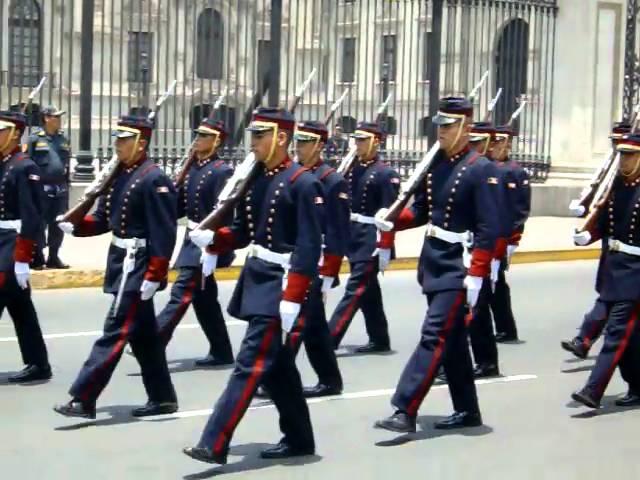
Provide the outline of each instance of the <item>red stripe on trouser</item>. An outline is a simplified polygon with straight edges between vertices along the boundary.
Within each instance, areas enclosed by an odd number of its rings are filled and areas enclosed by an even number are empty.
[[[90,393],[97,387],[96,378],[99,372],[115,361],[117,357],[121,354],[128,340],[128,337],[131,325],[134,321],[140,296],[138,296],[132,304],[126,316],[117,341],[112,348],[106,360],[102,364],[101,366],[97,367],[93,374],[85,392],[81,396],[80,400],[85,401],[89,401],[90,397]]]
[[[294,331],[292,331],[288,338],[290,347],[295,350],[299,345],[300,341],[301,342],[303,331],[305,327],[306,320],[305,316],[301,315],[298,319],[295,326]]]
[[[345,326],[348,320],[353,316],[356,305],[360,298],[364,294],[369,278],[369,276],[373,270],[374,264],[370,263],[365,271],[363,279],[356,289],[352,301],[348,305],[343,314],[340,318],[331,334],[334,337],[338,336]]]
[[[276,333],[279,329],[280,323],[275,321],[268,328],[262,341],[253,367],[250,375],[242,392],[240,399],[236,404],[230,418],[221,431],[214,443],[213,448],[213,453],[223,453],[227,442],[241,417],[246,410],[253,394],[256,390],[259,377],[263,372],[264,362],[267,352]]]
[[[607,316],[604,317],[604,318],[594,321],[594,325],[592,327],[591,331],[582,339],[583,343],[587,348],[591,347],[593,337],[599,329],[601,325],[600,324],[605,321],[606,321]]]
[[[634,330],[638,315],[638,311],[639,305],[636,304],[626,328],[624,336],[617,349],[609,369],[606,375],[601,382],[597,394],[601,396],[610,380],[627,346],[629,340]]]
[[[412,416],[415,416],[422,400],[426,395],[433,381],[446,340],[446,336],[451,329],[456,317],[457,312],[461,305],[465,296],[465,292],[460,292],[456,298],[452,307],[447,315],[447,319],[443,328],[438,334],[438,342],[434,351],[433,358],[429,365],[429,368],[426,375],[411,401],[407,410],[407,413]]]
[[[183,294],[180,300],[179,305],[176,310],[173,316],[168,323],[166,327],[173,327],[178,324],[183,317],[192,301],[196,285],[196,281],[195,277],[189,281]],[[195,276],[198,277],[198,273],[196,270]]]

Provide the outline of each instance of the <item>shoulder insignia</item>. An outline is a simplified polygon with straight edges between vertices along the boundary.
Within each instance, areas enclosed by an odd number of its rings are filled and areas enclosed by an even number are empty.
[[[341,199],[349,200],[349,195],[345,192],[340,192],[338,196]]]
[[[314,199],[314,203],[317,204],[323,204],[324,202],[324,201],[323,197],[320,196],[316,196]]]
[[[400,184],[400,179],[397,177],[392,177],[390,181],[391,181],[392,184]]]
[[[35,174],[31,174],[28,176],[29,180],[38,181],[40,180],[40,176]]]
[[[523,183],[523,185],[527,185],[529,184],[529,180],[524,180]]]
[[[48,143],[46,142],[37,142],[36,144],[36,148],[41,147],[48,147]]]
[[[516,183],[512,182],[509,182],[507,185],[509,186],[507,187],[513,189],[517,188],[517,187]]]
[[[487,180],[489,184],[493,184],[497,185],[499,182],[497,177],[488,177],[488,180]]]
[[[169,192],[169,188],[166,186],[160,186],[155,190],[159,193],[167,193]]]
[[[294,183],[303,173],[308,171],[309,169],[305,167],[303,167],[294,173],[290,179],[290,183]]]
[[[46,135],[44,130],[41,130],[36,133],[38,136],[42,136],[42,137]]]

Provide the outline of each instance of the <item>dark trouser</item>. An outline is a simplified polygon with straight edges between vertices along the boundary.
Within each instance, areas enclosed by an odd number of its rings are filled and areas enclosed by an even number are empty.
[[[629,385],[630,389],[640,394],[640,337],[638,317],[640,310],[640,303],[632,301],[624,301],[622,302],[608,303],[609,311],[607,323],[604,332],[604,343],[587,382],[587,386],[596,401],[601,399],[616,367],[619,366],[622,377]]]
[[[44,259],[43,248],[48,245],[48,256],[49,260],[57,259],[64,238],[64,234],[57,225],[56,217],[64,213],[68,207],[68,193],[64,193],[57,196],[49,196],[45,194],[44,198],[43,213],[43,224],[40,237],[37,243],[36,252],[34,260],[37,263],[43,263]]]
[[[377,257],[373,257],[370,261],[351,263],[351,273],[346,286],[344,295],[330,319],[329,328],[336,346],[340,344],[358,310],[361,309],[365,320],[366,331],[371,342],[388,347],[390,343],[388,331],[388,325],[383,306],[381,289],[377,276],[379,270]]]
[[[588,312],[585,315],[579,331],[578,337],[587,348],[588,350],[600,336],[606,324],[608,312],[607,309],[607,304],[598,297],[592,309]]]
[[[210,354],[221,360],[233,362],[233,353],[223,314],[218,299],[218,289],[216,279],[212,276],[207,277],[202,290],[202,272],[200,268],[194,267],[184,267],[179,269],[178,277],[172,287],[169,302],[157,317],[159,333],[165,348],[171,339],[176,328],[192,302],[197,319],[210,345]]]
[[[321,278],[316,278],[311,285],[307,300],[304,305],[300,316],[293,330],[289,336],[289,345],[296,356],[303,341],[310,364],[318,376],[319,382],[326,385],[342,387],[343,383],[333,345],[334,345],[326,319],[324,302],[322,296],[322,282]]]
[[[94,403],[108,383],[121,357],[125,345],[129,343],[140,366],[144,386],[150,401],[163,402],[177,402],[175,391],[170,376],[162,343],[158,335],[154,310],[153,300],[141,301],[139,292],[128,292],[123,295],[118,311],[114,313],[115,299],[111,307],[105,323],[102,337],[96,341],[89,356],[69,392],[73,397],[86,403]]]
[[[48,356],[47,350],[39,323],[38,318],[31,296],[31,289],[21,289],[12,275],[6,279],[6,284],[0,291],[0,314],[6,308],[13,322],[23,362],[26,365],[34,365],[45,368],[49,367]]]
[[[507,283],[504,268],[500,267],[498,279],[495,286],[495,290],[491,298],[490,304],[494,317],[497,332],[512,336],[517,338],[518,334],[516,325],[512,310],[510,291],[510,287]]]
[[[216,454],[226,455],[233,433],[247,410],[258,385],[263,382],[280,414],[280,428],[284,435],[284,441],[301,449],[314,449],[314,440],[308,407],[303,396],[302,383],[290,348],[282,344],[281,333],[281,324],[278,318],[256,317],[250,320],[232,373],[225,389],[217,402],[201,436],[198,446],[210,448]]]
[[[487,364],[498,365],[498,351],[493,329],[493,324],[490,309],[490,304],[493,293],[491,290],[491,281],[488,279],[484,279],[478,302],[474,310],[469,329],[473,355],[476,365],[482,365]]]
[[[422,327],[420,341],[404,369],[391,402],[394,407],[414,417],[432,385],[441,363],[443,364],[453,405],[455,411],[479,412],[478,400],[474,382],[473,369],[468,346],[465,319],[467,308],[465,304],[466,294],[465,290],[451,290],[427,294],[429,305]]]

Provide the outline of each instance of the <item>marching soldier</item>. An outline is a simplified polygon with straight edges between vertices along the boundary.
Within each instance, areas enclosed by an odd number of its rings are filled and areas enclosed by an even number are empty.
[[[0,311],[7,309],[14,324],[23,361],[26,366],[22,371],[10,377],[8,382],[19,383],[47,380],[52,376],[48,355],[35,308],[32,301],[29,283],[30,277],[30,266],[42,216],[40,172],[36,164],[24,153],[20,152],[20,139],[25,129],[27,120],[24,114],[16,112],[0,111],[0,204]]]
[[[193,162],[182,186],[178,192],[178,217],[188,217],[188,228],[176,264],[179,274],[172,288],[170,301],[158,316],[160,336],[166,347],[189,306],[192,301],[195,313],[209,343],[210,348],[207,356],[195,362],[196,366],[207,367],[225,365],[233,363],[233,353],[223,314],[218,299],[218,289],[216,281],[212,274],[215,266],[200,261],[212,259],[209,255],[202,258],[202,250],[191,241],[188,235],[216,205],[219,193],[232,173],[232,169],[218,157],[217,152],[223,144],[227,134],[223,122],[205,118],[195,132],[197,136],[194,145],[194,154],[198,160]],[[234,256],[232,252],[218,257],[217,267],[227,267],[232,263]]]
[[[561,345],[563,349],[572,353],[577,357],[581,359],[586,358],[591,347],[600,336],[605,326],[608,314],[606,303],[601,300],[598,296],[591,310],[585,314],[583,321],[579,329],[578,335],[571,340],[562,341]],[[621,140],[624,135],[630,133],[632,128],[630,124],[625,122],[616,122],[613,126],[610,137],[614,149]],[[596,276],[596,292],[600,294],[601,289],[602,269],[608,248],[606,238],[602,239],[602,250]],[[578,216],[582,216],[585,211],[577,211]]]
[[[140,366],[148,401],[146,405],[131,411],[134,417],[172,413],[178,409],[176,394],[170,378],[163,345],[158,332],[154,310],[153,297],[156,292],[166,287],[169,261],[176,241],[176,197],[173,184],[146,154],[154,124],[145,117],[123,116],[119,122],[115,133],[115,150],[122,167],[106,194],[100,197],[95,212],[86,216],[80,224],[75,226],[67,222],[58,223],[62,231],[81,237],[100,235],[112,230],[113,235],[108,254],[104,286],[104,292],[115,296],[105,323],[103,336],[96,341],[90,354],[69,392],[72,398],[68,403],[55,406],[54,410],[62,415],[72,417],[95,418],[97,399],[109,381],[121,357],[125,345],[129,343]]]
[[[616,148],[621,154],[618,176],[614,180],[609,195],[598,214],[595,224],[584,231],[574,234],[574,243],[583,246],[604,238],[608,247],[601,269],[600,299],[606,304],[608,315],[604,335],[604,343],[585,387],[571,395],[574,400],[591,408],[599,408],[603,395],[617,365],[629,387],[628,394],[614,402],[619,406],[640,405],[640,337],[638,319],[640,308],[640,260],[640,236],[636,227],[637,214],[640,207],[640,134],[633,133],[624,137]]]
[[[67,210],[69,201],[69,164],[71,155],[69,141],[61,130],[61,117],[66,113],[52,106],[43,109],[42,114],[44,124],[42,129],[32,134],[29,138],[27,144],[27,151],[29,155],[40,168],[44,193],[44,220],[33,263],[33,268],[39,270],[45,265],[43,250],[45,243],[48,247],[48,257],[45,267],[53,269],[65,269],[70,268],[59,258],[59,251],[61,247],[64,235],[57,225],[56,218]]]
[[[391,260],[394,244],[394,232],[382,232],[379,240],[373,216],[379,209],[389,207],[398,195],[400,182],[399,175],[379,158],[378,149],[385,135],[377,123],[362,122],[357,127],[353,135],[356,142],[357,160],[347,176],[350,189],[351,205],[351,215],[350,242],[347,254],[352,269],[346,286],[344,295],[330,319],[329,325],[336,349],[338,348],[358,309],[362,310],[369,339],[368,343],[355,349],[359,353],[387,352],[391,350],[387,319],[384,311],[378,273],[384,271]]]
[[[492,169],[489,160],[469,148],[469,135],[474,106],[466,98],[448,97],[440,100],[439,111],[433,120],[438,126],[438,136],[441,148],[427,173],[425,187],[417,192],[412,206],[403,210],[395,224],[396,231],[428,225],[418,269],[418,279],[428,300],[428,307],[419,343],[405,367],[391,402],[395,410],[393,415],[375,423],[375,427],[397,432],[415,432],[417,411],[432,385],[440,364],[444,365],[454,409],[454,414],[435,425],[436,429],[450,429],[482,425],[473,374],[473,368],[467,343],[466,313],[476,305],[484,278],[489,275],[497,234],[494,184],[490,178]],[[387,212],[384,208],[376,214],[376,226],[383,231],[389,231],[395,226],[384,219]]]
[[[338,285],[338,277],[342,260],[346,253],[349,242],[350,211],[348,186],[344,178],[333,169],[323,162],[322,154],[328,135],[327,127],[321,122],[307,121],[298,124],[295,135],[297,157],[299,162],[313,173],[323,186],[325,202],[324,217],[324,248],[318,276],[313,281],[299,320],[289,340],[295,353],[303,339],[309,362],[318,376],[318,384],[304,389],[306,398],[341,394],[343,384],[326,319],[323,297],[330,289]]]
[[[278,445],[261,452],[262,458],[281,458],[314,454],[315,448],[313,432],[300,376],[289,345],[281,341],[281,330],[291,333],[312,282],[317,275],[321,252],[323,196],[321,183],[303,167],[291,161],[287,152],[295,126],[293,115],[286,110],[274,108],[260,108],[254,114],[251,126],[251,147],[259,164],[259,172],[238,205],[232,226],[215,231],[195,229],[190,235],[193,241],[213,256],[250,245],[248,255],[228,308],[229,315],[248,321],[248,327],[227,386],[216,404],[197,446],[183,449],[186,455],[203,462],[225,464],[232,435],[245,413],[258,386],[264,384],[280,414],[280,427],[284,435]]]
[[[511,126],[505,125],[496,127],[496,136],[491,148],[492,155],[500,171],[506,169],[510,179],[507,184],[508,202],[512,207],[512,217],[513,225],[512,232],[508,239],[507,253],[500,266],[491,305],[497,332],[495,338],[498,343],[518,341],[518,333],[511,305],[510,288],[506,281],[505,272],[522,237],[531,209],[531,191],[528,174],[525,169],[509,156],[511,152],[513,138],[517,135]]]

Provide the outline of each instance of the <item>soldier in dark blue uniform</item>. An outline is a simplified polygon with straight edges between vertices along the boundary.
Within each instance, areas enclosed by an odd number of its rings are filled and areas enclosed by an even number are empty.
[[[296,353],[303,339],[309,362],[318,376],[318,382],[315,386],[305,388],[305,397],[314,397],[341,394],[343,384],[336,357],[332,338],[327,323],[323,298],[329,290],[338,285],[338,277],[342,260],[346,254],[349,243],[350,215],[350,207],[347,183],[343,177],[323,161],[322,152],[328,137],[328,132],[325,124],[315,121],[307,121],[298,124],[295,135],[297,160],[305,167],[309,169],[320,181],[323,187],[325,200],[323,238],[323,253],[319,270],[319,276],[314,279],[300,317],[295,329],[291,334],[289,342]]]
[[[351,205],[351,217],[350,242],[347,255],[351,266],[351,272],[343,296],[329,322],[330,329],[337,349],[358,310],[362,311],[369,340],[367,344],[356,349],[357,353],[386,352],[390,350],[390,342],[387,319],[384,311],[378,273],[385,270],[392,256],[394,244],[394,232],[383,232],[379,239],[374,222],[374,215],[379,209],[389,207],[398,195],[400,183],[399,175],[378,157],[378,148],[385,135],[376,123],[363,122],[359,124],[353,135],[356,140],[357,154],[358,158],[347,177],[350,189]]]
[[[41,179],[44,191],[44,221],[32,267],[36,269],[41,269],[45,263],[43,248],[48,245],[48,257],[45,267],[53,269],[65,269],[70,268],[59,258],[59,251],[61,247],[64,235],[57,225],[56,218],[67,210],[69,205],[69,165],[71,153],[69,141],[61,130],[61,117],[65,112],[54,107],[48,107],[42,110],[43,122],[43,128],[30,136],[27,142],[27,153],[41,169]]]
[[[491,180],[492,167],[489,160],[470,149],[468,142],[473,112],[472,104],[466,98],[448,97],[441,100],[438,114],[433,120],[438,126],[438,135],[441,148],[426,176],[425,187],[416,192],[413,205],[402,212],[395,224],[396,231],[427,225],[427,231],[419,262],[418,278],[429,304],[422,328],[420,341],[405,367],[391,402],[395,410],[394,415],[375,423],[376,427],[398,432],[415,432],[417,411],[433,383],[440,364],[444,365],[455,413],[434,426],[439,429],[449,429],[482,425],[473,375],[473,368],[467,342],[466,313],[476,305],[483,281],[489,274],[498,231],[494,184]],[[376,214],[376,224],[383,232],[395,227],[384,219],[386,208]]]
[[[42,216],[40,172],[36,164],[24,153],[20,153],[20,139],[25,129],[27,120],[23,113],[0,111],[0,312],[7,309],[13,321],[23,361],[26,366],[21,372],[8,378],[13,383],[47,380],[52,377],[47,351],[35,309],[32,301],[29,283],[31,262]]]
[[[480,378],[495,376],[499,375],[498,351],[493,329],[493,322],[490,307],[501,261],[506,252],[507,240],[511,234],[513,221],[513,208],[508,200],[507,188],[512,181],[507,169],[499,167],[495,162],[491,162],[492,170],[488,170],[488,179],[494,186],[493,190],[496,196],[497,222],[499,226],[498,236],[491,263],[491,274],[484,279],[478,303],[473,313],[469,328],[473,357],[475,361],[474,376]],[[477,122],[473,124],[470,136],[470,145],[481,155],[491,160],[491,146],[495,138],[495,128],[490,122]]]
[[[90,354],[69,392],[72,398],[68,403],[54,407],[55,411],[65,416],[95,418],[96,401],[110,379],[121,357],[125,345],[129,343],[140,366],[148,401],[146,405],[132,411],[132,416],[144,416],[176,412],[178,407],[176,395],[168,370],[163,343],[158,333],[153,301],[154,293],[166,287],[169,261],[175,244],[177,226],[175,190],[171,181],[146,154],[154,125],[144,117],[125,116],[120,121],[114,134],[117,138],[115,144],[116,153],[121,163],[121,170],[105,195],[100,197],[95,212],[86,216],[80,224],[75,226],[67,222],[58,224],[62,230],[80,237],[100,235],[111,231],[113,235],[108,254],[104,286],[104,292],[115,296],[106,320],[103,336],[96,341]]]
[[[598,213],[597,222],[588,230],[574,234],[574,242],[582,247],[605,237],[608,249],[601,269],[601,282],[600,299],[606,304],[608,315],[604,335],[604,344],[584,388],[571,395],[574,400],[592,408],[598,408],[604,393],[617,365],[629,388],[627,395],[615,401],[618,406],[640,405],[640,325],[638,321],[640,310],[640,237],[637,227],[637,217],[640,210],[640,135],[635,133],[623,137],[617,148],[621,155],[618,173],[605,204]]]
[[[601,300],[599,296],[601,288],[602,269],[608,248],[606,238],[602,239],[602,250],[596,276],[596,281],[595,288],[598,296],[591,310],[586,313],[580,326],[578,335],[572,339],[560,342],[563,349],[572,353],[577,357],[581,359],[586,358],[591,347],[600,336],[605,326],[608,314],[606,303]],[[631,132],[632,126],[626,122],[616,122],[613,126],[610,136],[614,150],[624,135]],[[577,216],[581,216],[585,213],[583,207],[573,207],[573,202],[571,208]]]
[[[179,270],[178,276],[172,288],[170,301],[158,316],[158,320],[160,335],[165,345],[169,342],[176,328],[192,302],[197,318],[209,343],[209,355],[194,362],[198,366],[219,366],[233,363],[233,353],[223,314],[218,299],[218,289],[216,281],[212,274],[215,267],[206,261],[212,257],[202,255],[202,250],[190,240],[188,233],[195,228],[206,215],[215,208],[219,194],[232,172],[231,167],[218,157],[217,151],[223,144],[227,134],[224,124],[220,121],[205,119],[197,129],[193,154],[198,158],[192,164],[178,193],[178,217],[187,217],[188,223],[184,241],[175,265]],[[217,267],[227,267],[233,262],[234,254],[230,252],[217,259]]]
[[[288,157],[287,151],[296,123],[291,113],[281,109],[262,108],[256,111],[249,129],[252,133],[251,145],[260,170],[244,197],[238,204],[232,226],[213,231],[196,229],[190,235],[193,241],[214,255],[249,246],[249,253],[228,307],[229,315],[248,321],[248,327],[227,386],[216,404],[197,446],[184,448],[184,453],[194,459],[210,463],[226,464],[231,438],[249,405],[259,384],[264,384],[280,414],[280,427],[284,435],[279,444],[260,453],[263,458],[280,458],[313,454],[315,450],[313,431],[300,377],[290,346],[282,341],[281,331],[288,333],[292,331],[313,280],[317,276],[322,244],[322,186],[315,176]]]
[[[496,127],[496,138],[491,147],[492,155],[499,170],[505,170],[508,176],[507,189],[508,195],[507,200],[512,209],[512,231],[508,238],[507,253],[500,266],[491,303],[496,329],[496,342],[502,342],[518,341],[518,334],[511,304],[510,290],[505,274],[513,254],[518,246],[523,234],[531,209],[531,191],[528,172],[509,156],[513,138],[517,135],[513,128],[505,125]]]

